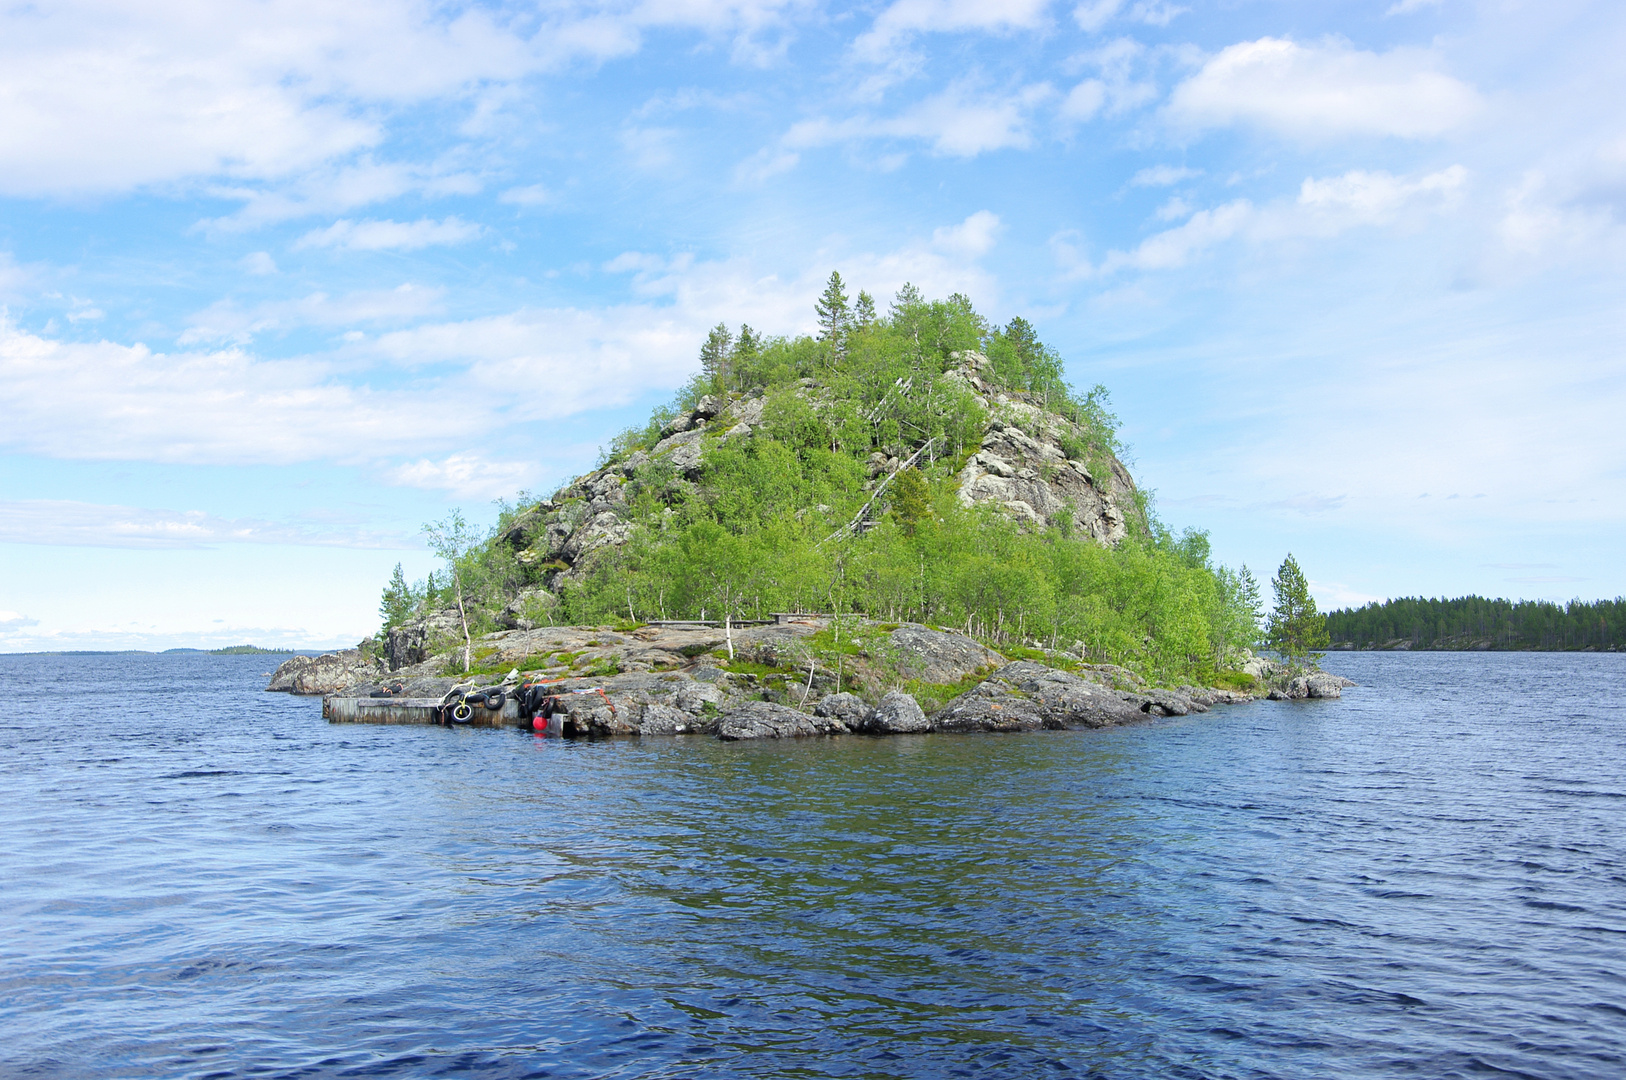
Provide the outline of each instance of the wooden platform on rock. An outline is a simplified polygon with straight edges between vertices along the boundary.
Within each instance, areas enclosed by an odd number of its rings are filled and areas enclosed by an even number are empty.
[[[371,697],[348,697],[330,696],[324,699],[322,715],[332,723],[416,724],[438,724],[441,698]],[[501,710],[489,710],[478,704],[471,704],[472,715],[465,725],[490,727],[519,724],[518,704],[512,696],[507,696]]]

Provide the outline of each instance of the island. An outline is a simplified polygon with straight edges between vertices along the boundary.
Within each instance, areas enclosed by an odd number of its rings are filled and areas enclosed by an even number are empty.
[[[285,662],[268,689],[325,695],[330,720],[548,724],[582,734],[711,734],[730,739],[793,735],[1098,727],[1263,698],[1336,698],[1347,681],[1315,669],[1307,648],[1289,647],[1283,660],[1264,659],[1259,590],[1250,572],[1214,564],[1205,532],[1166,529],[1126,468],[1105,388],[1078,393],[1065,381],[1061,359],[1022,318],[992,327],[962,295],[931,302],[907,285],[882,315],[864,291],[852,302],[835,274],[817,305],[820,334],[774,338],[718,325],[700,349],[700,370],[672,404],[610,442],[598,467],[541,501],[523,496],[481,534],[456,515],[425,528],[446,569],[410,585],[398,569],[382,595],[383,628],[355,649]],[[1290,625],[1320,627],[1300,576],[1289,583],[1309,612]]]

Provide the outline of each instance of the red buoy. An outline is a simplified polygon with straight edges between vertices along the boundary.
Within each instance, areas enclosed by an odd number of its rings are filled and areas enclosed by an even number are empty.
[[[543,717],[535,717],[532,722],[533,729],[539,732],[546,732],[548,725],[548,719]]]

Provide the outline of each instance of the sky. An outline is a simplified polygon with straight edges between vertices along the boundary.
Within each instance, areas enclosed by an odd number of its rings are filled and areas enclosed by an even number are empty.
[[[1401,595],[1607,598],[1626,584],[1626,5],[1545,0],[1191,0],[904,0],[837,7],[806,0],[577,0],[557,4],[295,0],[63,0],[0,10],[0,650],[350,645],[377,628],[379,592],[397,561],[415,579],[434,567],[420,528],[456,509],[485,524],[523,491],[544,495],[593,465],[600,445],[671,396],[693,370],[706,329],[721,321],[789,335],[814,329],[813,301],[832,269],[884,302],[909,281],[934,298],[961,290],[995,323],[1023,315],[1064,356],[1074,385],[1109,387],[1133,471],[1168,527],[1208,529],[1216,559],[1267,579],[1292,552],[1323,609]]]

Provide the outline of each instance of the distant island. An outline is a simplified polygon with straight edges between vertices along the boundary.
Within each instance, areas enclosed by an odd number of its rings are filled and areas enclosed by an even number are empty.
[[[1574,600],[1562,605],[1548,601],[1513,601],[1472,595],[1455,599],[1399,598],[1326,613],[1326,627],[1333,650],[1536,651],[1626,651],[1626,598],[1588,602]]]
[[[220,656],[235,655],[276,655],[289,656],[302,652],[311,651],[283,648],[266,648],[247,644],[214,649],[176,648],[164,650],[164,654],[195,653]]]

